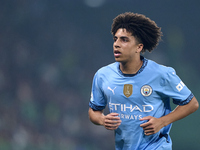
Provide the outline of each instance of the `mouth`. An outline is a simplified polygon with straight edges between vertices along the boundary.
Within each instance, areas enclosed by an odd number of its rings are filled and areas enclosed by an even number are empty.
[[[121,55],[121,52],[118,50],[114,50],[114,57],[117,58]]]

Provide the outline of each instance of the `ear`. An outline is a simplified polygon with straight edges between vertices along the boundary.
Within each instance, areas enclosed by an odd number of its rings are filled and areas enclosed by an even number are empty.
[[[137,51],[135,52],[140,53],[141,52],[144,46],[142,43],[139,43],[137,47]]]

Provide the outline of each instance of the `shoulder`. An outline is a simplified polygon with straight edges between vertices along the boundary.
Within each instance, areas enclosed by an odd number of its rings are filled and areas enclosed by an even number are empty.
[[[114,75],[117,69],[116,70],[117,66],[117,62],[110,64],[106,66],[102,67],[98,70],[97,71],[94,76],[93,81],[93,83],[97,84],[99,84],[97,85],[101,87],[102,83],[107,80],[109,79],[107,78],[111,78],[110,76],[111,74]]]
[[[163,86],[172,81],[174,81],[175,78],[177,78],[176,72],[173,68],[168,66],[162,65],[154,61],[150,60],[148,60],[148,64],[146,68],[147,68],[146,71],[147,69],[146,73],[150,75],[152,75],[153,78],[160,82],[160,86],[161,85]]]
[[[117,71],[118,62],[113,62],[115,63],[112,63],[103,67],[100,68],[96,73],[96,74],[101,75],[109,75],[107,74],[113,72]]]
[[[154,61],[150,60],[148,60],[148,68],[155,72],[163,75],[167,75],[167,74],[171,73],[175,74],[176,73],[174,69],[174,68],[160,64]]]

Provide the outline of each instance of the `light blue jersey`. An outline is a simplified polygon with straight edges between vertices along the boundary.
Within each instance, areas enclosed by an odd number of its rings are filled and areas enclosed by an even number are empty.
[[[154,62],[155,61],[148,60],[141,56],[141,58],[143,61],[143,65],[138,72],[134,75],[123,74],[119,68],[119,61],[104,67],[98,70],[94,77],[93,82],[91,98],[89,105],[93,110],[103,110],[106,106],[108,104],[110,112],[114,112],[118,113],[122,121],[121,125],[115,131],[115,144],[116,150],[171,150],[171,140],[169,136],[169,132],[171,127],[171,124],[161,129],[158,133],[148,136],[145,135],[143,130],[139,125],[145,122],[138,120],[146,116],[151,116],[159,118],[170,113],[171,112],[170,103],[170,98],[172,98],[174,103],[178,105],[185,105],[193,98],[193,94],[191,92],[176,74],[175,70],[173,68],[160,65]]]

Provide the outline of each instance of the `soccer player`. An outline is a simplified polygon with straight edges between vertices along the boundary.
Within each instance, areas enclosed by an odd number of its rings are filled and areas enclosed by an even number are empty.
[[[169,133],[172,123],[187,116],[197,110],[199,106],[198,102],[192,93],[178,76],[173,68],[164,66],[143,57],[141,53],[147,51],[151,52],[158,44],[162,35],[161,28],[157,26],[155,22],[151,20],[147,17],[141,14],[127,12],[117,16],[113,21],[111,32],[114,38],[113,51],[116,62],[101,68],[95,74],[93,81],[91,97],[89,104],[89,118],[94,124],[103,125],[106,129],[115,131],[115,144],[116,150],[172,150],[172,144]],[[178,105],[172,112],[170,106],[170,98],[172,98],[174,104]],[[108,103],[110,113],[105,116],[103,112]]]

